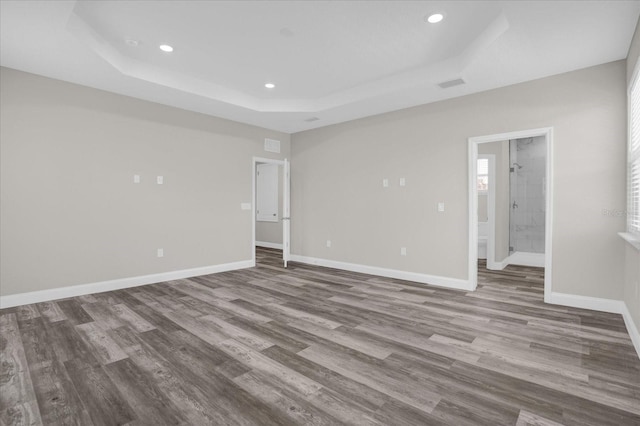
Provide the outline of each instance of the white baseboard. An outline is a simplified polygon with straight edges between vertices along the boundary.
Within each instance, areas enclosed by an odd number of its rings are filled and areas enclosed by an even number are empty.
[[[624,301],[575,295],[552,292],[548,303],[566,306],[612,313],[621,314],[624,320],[626,327],[639,358],[640,358],[640,334],[631,316],[629,309]]]
[[[503,262],[506,268],[507,265],[515,265],[537,267],[545,267],[545,253],[516,252],[515,252],[506,258]]]
[[[256,246],[268,248],[277,249],[283,250],[283,245],[278,243],[264,242],[260,241],[256,241],[255,244]]]
[[[222,264],[167,272],[99,282],[57,288],[3,296],[0,297],[0,308],[4,308],[65,298],[97,293],[133,287],[172,280],[181,279],[197,276],[253,267],[255,266],[255,261],[249,260]]]
[[[516,252],[499,262],[495,262],[487,263],[487,269],[494,270],[502,270],[509,265],[513,265],[537,267],[545,267],[545,254],[543,253]]]
[[[622,314],[623,310],[626,306],[623,301],[585,296],[552,292],[548,303],[572,307],[599,311],[604,312]]]
[[[508,266],[507,258],[499,262],[487,262],[487,269],[492,270],[502,270],[507,266]]]
[[[634,346],[639,358],[640,358],[640,333],[635,323],[634,322],[630,312],[626,303],[623,303],[623,310],[622,314],[626,327]]]
[[[471,291],[474,290],[468,280],[458,279],[397,270],[357,264],[336,261],[297,255],[292,254],[290,260],[297,262],[326,267],[392,278],[399,279],[455,289]]]

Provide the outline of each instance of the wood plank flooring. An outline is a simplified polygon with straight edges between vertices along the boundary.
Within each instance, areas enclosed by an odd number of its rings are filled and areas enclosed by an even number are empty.
[[[284,271],[277,250],[258,249],[259,267],[7,309],[0,311],[0,424],[5,425],[484,425],[640,425],[640,363],[620,316],[543,304],[543,270],[513,266],[495,273],[480,267],[478,291],[471,293],[294,263]]]

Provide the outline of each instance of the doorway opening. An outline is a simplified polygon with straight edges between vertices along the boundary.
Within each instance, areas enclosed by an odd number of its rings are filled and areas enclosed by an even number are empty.
[[[495,198],[496,192],[496,154],[478,154],[477,165],[477,179],[478,225],[478,259],[485,259],[490,268],[495,266],[495,244],[496,202]]]
[[[290,169],[288,160],[277,160],[254,157],[252,164],[252,209],[253,213],[252,220],[252,257],[254,264],[258,261],[262,264],[267,264],[274,266],[278,263],[286,268],[290,255]]]
[[[478,283],[478,268],[488,271],[500,271],[509,265],[521,265],[518,267],[544,267],[544,301],[549,302],[551,293],[552,189],[552,128],[545,128],[469,138],[469,279],[474,290]]]

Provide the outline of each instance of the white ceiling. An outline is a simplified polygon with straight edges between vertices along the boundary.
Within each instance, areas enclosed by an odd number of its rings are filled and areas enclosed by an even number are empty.
[[[0,6],[0,65],[160,103],[290,133],[513,84],[625,58],[640,12],[640,1],[194,1],[1,1]],[[444,13],[445,19],[437,24],[425,23],[425,16],[435,12]],[[436,84],[459,78],[466,80],[464,85],[443,89]],[[173,53],[164,53],[157,48],[164,43],[174,46]],[[276,83],[275,89],[265,89],[265,82]],[[137,40],[138,46],[127,45],[126,40]]]

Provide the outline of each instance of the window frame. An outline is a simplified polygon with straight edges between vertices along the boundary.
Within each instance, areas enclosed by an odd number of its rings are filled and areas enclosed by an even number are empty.
[[[487,195],[489,191],[489,185],[491,184],[489,181],[490,177],[489,176],[489,167],[490,167],[488,158],[477,158],[477,162],[482,161],[486,161],[487,163],[487,172],[488,173],[484,174],[479,173],[479,169],[478,164],[476,169],[478,172],[476,175],[476,186],[478,194],[485,195]],[[478,180],[480,177],[484,177],[485,175],[487,178],[487,189],[480,189],[478,186]]]
[[[627,220],[626,227],[627,232],[637,237],[640,237],[640,66],[640,58],[636,62],[628,88],[627,99],[628,136],[627,145],[627,186],[626,190],[627,196],[626,216]]]

